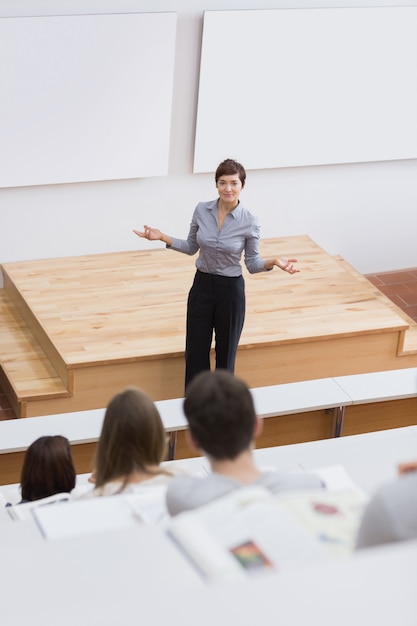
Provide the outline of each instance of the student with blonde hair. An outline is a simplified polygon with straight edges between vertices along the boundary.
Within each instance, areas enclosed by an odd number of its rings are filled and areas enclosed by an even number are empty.
[[[158,409],[150,397],[143,391],[134,387],[129,387],[113,397],[107,407],[97,448],[94,473],[95,488],[83,497],[114,495],[125,493],[136,493],[144,488],[167,484],[172,476],[171,472],[165,470],[160,466],[166,455],[166,435]]]
[[[169,483],[175,475],[185,473],[184,468],[176,465],[174,469],[166,469],[160,465],[166,457],[166,433],[158,409],[147,393],[135,387],[128,387],[113,397],[107,407],[97,448],[94,471],[91,481],[96,484],[93,489],[82,494],[80,498],[93,498],[97,496],[126,497],[133,508],[137,519],[147,524],[163,524],[168,518],[166,503],[166,491]]]

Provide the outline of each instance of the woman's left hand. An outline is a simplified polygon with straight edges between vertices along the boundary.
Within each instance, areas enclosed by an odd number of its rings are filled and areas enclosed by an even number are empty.
[[[271,269],[276,266],[285,271],[291,274],[296,273],[300,271],[294,267],[294,263],[296,263],[298,259],[290,258],[292,259],[280,258],[272,259],[266,262],[265,265],[266,269]]]

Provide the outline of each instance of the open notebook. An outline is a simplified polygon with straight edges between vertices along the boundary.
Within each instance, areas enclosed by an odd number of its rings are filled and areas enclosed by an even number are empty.
[[[170,521],[168,532],[172,539],[194,563],[204,577],[211,581],[232,579],[283,571],[314,561],[346,557],[353,551],[358,525],[368,497],[351,482],[344,469],[337,466],[318,471],[328,484],[329,489],[290,492],[280,495],[273,495],[262,487],[245,487],[198,509],[182,513]]]
[[[39,506],[32,508],[31,512],[44,538],[49,541],[59,540],[66,537],[90,533],[105,532],[111,530],[129,528],[139,524],[156,525],[161,523],[165,517],[165,485],[157,485],[138,494],[134,493],[87,498],[73,499],[65,503],[59,503],[48,506]]]

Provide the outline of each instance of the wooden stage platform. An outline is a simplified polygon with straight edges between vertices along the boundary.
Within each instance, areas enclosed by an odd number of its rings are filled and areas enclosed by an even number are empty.
[[[0,290],[0,384],[18,416],[25,417],[104,407],[116,392],[128,385],[141,386],[156,400],[183,396],[185,315],[187,294],[195,271],[195,258],[164,249],[145,250],[3,264],[4,288]],[[340,258],[330,256],[307,236],[262,240],[261,250],[264,257],[289,256],[297,258],[300,272],[292,276],[278,270],[250,276],[245,272],[247,303],[247,315],[238,353],[236,373],[252,387],[325,377],[417,366],[417,325],[367,280]]]

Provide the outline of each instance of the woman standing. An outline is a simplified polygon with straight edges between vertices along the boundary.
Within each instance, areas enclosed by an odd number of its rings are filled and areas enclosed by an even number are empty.
[[[271,270],[276,266],[291,274],[299,271],[294,268],[295,259],[276,258],[272,259],[261,259],[259,251],[260,229],[256,218],[240,203],[239,196],[245,185],[246,175],[244,167],[235,160],[227,159],[218,166],[215,175],[218,199],[199,203],[194,211],[187,239],[183,240],[166,235],[158,229],[145,225],[143,231],[134,230],[135,234],[151,241],[163,241],[168,248],[191,255],[199,251],[196,265],[197,271],[188,297],[186,335],[186,365],[185,388],[199,371],[210,369],[210,350],[214,329],[215,339],[216,369],[226,369],[234,373],[236,355],[245,317],[245,292],[241,264],[242,252],[246,267],[251,274]]]

